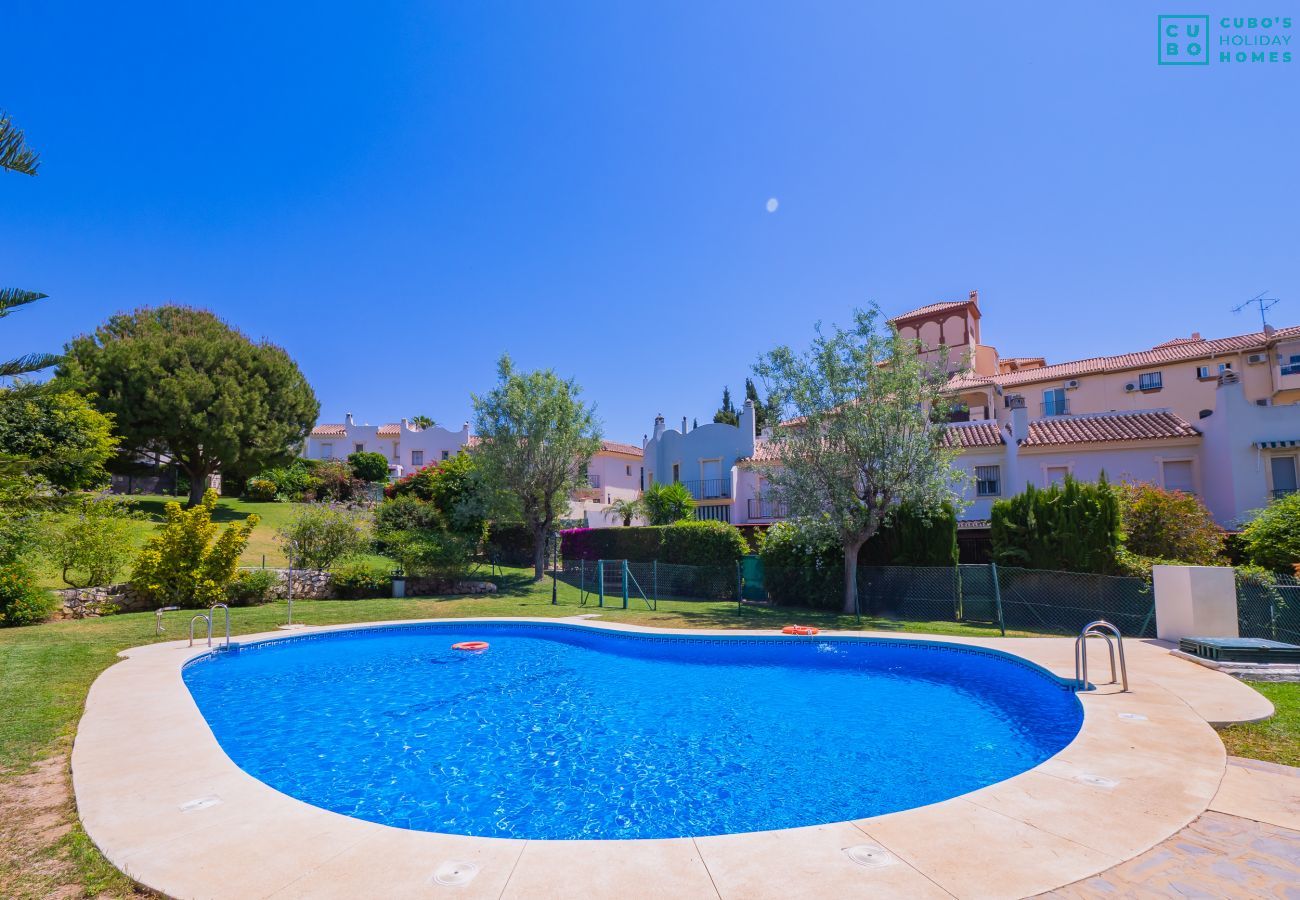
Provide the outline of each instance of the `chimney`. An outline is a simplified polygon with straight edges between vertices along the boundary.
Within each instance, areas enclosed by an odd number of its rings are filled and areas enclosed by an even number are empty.
[[[410,430],[408,418],[404,417],[400,419],[399,433],[404,433]]]
[[[978,305],[978,290],[971,290],[969,293],[969,302]]]
[[[687,417],[683,415],[682,419],[682,423],[681,432],[683,435],[687,433]]]
[[[1008,395],[1007,404],[1010,413],[1011,435],[1014,442],[1019,446],[1028,436],[1028,411],[1025,399],[1022,395]]]
[[[756,414],[755,405],[752,399],[747,398],[744,404],[739,417],[739,427],[743,437],[748,440],[751,447],[753,443],[756,432]]]
[[[663,434],[666,428],[665,422],[665,418],[661,413],[655,417],[653,431],[653,440],[658,440]]]
[[[352,413],[349,412],[345,414],[345,422],[348,427],[355,425]]]
[[[463,422],[461,430],[463,434],[468,435],[470,431],[470,423],[467,421]]]

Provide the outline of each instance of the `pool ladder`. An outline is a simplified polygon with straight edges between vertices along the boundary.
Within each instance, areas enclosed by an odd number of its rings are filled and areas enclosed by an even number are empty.
[[[1087,637],[1102,637],[1106,642],[1109,654],[1111,673],[1111,684],[1116,683],[1116,650],[1118,646],[1119,676],[1122,681],[1122,691],[1127,692],[1129,688],[1121,633],[1115,625],[1105,620],[1096,620],[1084,626],[1075,642],[1075,691],[1088,690]],[[1113,633],[1114,641],[1110,638]]]
[[[198,621],[205,622],[207,630],[207,646],[212,648],[213,627],[216,610],[220,609],[224,610],[225,626],[225,644],[223,649],[229,650],[231,645],[230,624],[230,611],[228,605],[223,603],[218,603],[211,607],[208,614],[197,614],[192,617],[189,628],[189,646],[193,647],[194,639],[194,624]]]

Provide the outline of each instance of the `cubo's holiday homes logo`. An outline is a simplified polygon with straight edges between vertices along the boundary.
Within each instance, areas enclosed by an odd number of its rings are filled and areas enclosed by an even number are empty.
[[[1224,16],[1213,19],[1207,15],[1159,15],[1158,20],[1158,64],[1172,66],[1207,66],[1214,62],[1220,64],[1288,64],[1292,62],[1292,17],[1260,16]]]

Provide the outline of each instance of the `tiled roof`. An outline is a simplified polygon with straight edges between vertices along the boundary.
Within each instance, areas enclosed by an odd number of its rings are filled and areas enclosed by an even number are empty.
[[[1021,446],[1030,447],[1196,437],[1201,433],[1179,416],[1167,410],[1151,411],[1117,412],[1072,416],[1053,416],[1029,422],[1028,436]]]
[[[957,388],[993,384],[1005,386],[1059,380],[1093,374],[1130,370],[1262,349],[1267,340],[1300,338],[1300,325],[1275,330],[1271,336],[1258,332],[1210,340],[1178,339],[1147,350],[1112,356],[1090,358],[993,376],[960,375],[951,380],[949,388]]]
[[[377,436],[383,437],[388,436],[399,436],[401,427],[400,423],[389,423],[379,427],[377,431]]]
[[[640,457],[644,455],[643,449],[634,445],[612,441],[602,440],[601,447],[601,452],[618,453]]]
[[[342,424],[318,424],[311,431],[311,436],[346,436],[347,433],[346,426]]]
[[[779,449],[775,441],[767,439],[756,439],[754,447],[754,451],[750,456],[738,459],[737,463],[741,464],[750,463],[763,463],[779,461],[780,457]]]
[[[942,302],[927,305],[888,319],[891,324],[944,311],[961,309],[970,305],[971,301],[964,301]]]
[[[946,428],[945,444],[950,447],[969,448],[979,447],[998,446],[1004,443],[997,421],[990,420],[968,423],[953,423]]]

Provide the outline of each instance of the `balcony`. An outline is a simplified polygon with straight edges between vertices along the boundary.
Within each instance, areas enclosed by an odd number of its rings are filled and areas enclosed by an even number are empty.
[[[705,479],[682,481],[681,484],[685,486],[695,500],[723,499],[731,497],[731,477],[721,477]]]
[[[751,498],[747,500],[748,510],[748,520],[783,519],[788,516],[787,505],[783,502],[760,498]]]
[[[1040,411],[1043,416],[1061,416],[1070,414],[1070,407],[1068,398],[1051,401],[1046,401],[1040,404]]]

